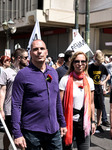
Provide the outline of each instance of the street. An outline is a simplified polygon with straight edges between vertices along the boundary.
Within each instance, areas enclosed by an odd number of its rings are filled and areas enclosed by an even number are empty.
[[[95,133],[95,134],[91,136],[91,146],[90,150],[112,150],[112,140],[110,138],[110,129],[111,128],[102,126],[105,131],[104,133]],[[110,121],[109,118],[110,115],[109,114],[110,109],[109,98],[107,97],[105,97],[105,103],[108,119],[108,121]],[[3,139],[3,132],[0,132],[0,150],[3,150],[2,137]],[[10,150],[13,150],[11,146],[10,145]],[[73,148],[73,150],[77,150],[77,148]]]

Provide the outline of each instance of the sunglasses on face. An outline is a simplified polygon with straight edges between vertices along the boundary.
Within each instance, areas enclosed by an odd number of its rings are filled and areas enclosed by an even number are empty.
[[[12,61],[10,59],[6,59],[5,62],[10,61],[8,62]]]
[[[28,56],[24,57],[21,57],[25,60],[29,59],[28,58]]]
[[[74,60],[73,62],[76,64],[81,64],[79,63],[84,64],[86,63],[86,60]]]

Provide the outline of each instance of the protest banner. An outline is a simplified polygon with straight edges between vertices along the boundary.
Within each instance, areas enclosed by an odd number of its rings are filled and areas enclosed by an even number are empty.
[[[5,49],[5,54],[4,55],[9,57],[10,59],[11,55],[11,49]]]
[[[90,48],[89,47],[86,43],[85,41],[79,33],[80,32],[76,32],[76,34],[74,36],[73,40],[69,46],[68,47],[66,51],[71,50],[76,51],[74,52],[80,51],[84,51],[82,52],[86,53],[90,51],[92,54],[93,55],[94,55]]]
[[[34,40],[39,39],[41,40],[40,28],[38,20],[36,22],[33,30],[28,44],[28,47],[27,47],[29,59],[30,59],[30,55],[31,45]]]

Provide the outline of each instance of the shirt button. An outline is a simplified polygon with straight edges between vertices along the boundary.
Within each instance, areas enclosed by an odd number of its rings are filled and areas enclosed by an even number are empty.
[[[47,127],[47,131],[50,131],[49,127],[48,129]]]

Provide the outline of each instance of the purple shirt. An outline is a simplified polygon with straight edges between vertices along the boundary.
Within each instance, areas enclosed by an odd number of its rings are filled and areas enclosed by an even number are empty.
[[[47,67],[44,73],[42,72],[32,64],[28,65],[30,66],[24,68],[19,71],[16,77],[13,85],[12,96],[12,116],[13,134],[15,138],[22,137],[21,128],[33,131],[38,131],[50,134],[52,134],[59,130],[59,124],[61,128],[66,126],[65,119],[63,115],[63,113],[61,101],[59,91],[58,80],[58,76],[56,70],[55,70],[51,67],[47,66]],[[48,74],[49,74],[53,77],[52,78],[51,82],[47,81],[46,79]]]

